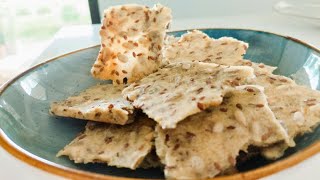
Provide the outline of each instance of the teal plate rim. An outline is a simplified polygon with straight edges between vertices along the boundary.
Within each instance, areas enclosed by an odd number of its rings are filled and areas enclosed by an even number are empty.
[[[20,147],[11,140],[4,132],[0,126],[0,146],[13,156],[22,161],[37,168],[53,174],[68,178],[75,179],[117,179],[128,180],[137,178],[131,178],[117,177],[108,175],[104,175],[70,168],[51,162],[40,157],[36,156]],[[278,161],[269,165],[245,172],[227,176],[212,178],[217,180],[246,179],[255,179],[263,177],[280,171],[295,165],[312,156],[319,152],[320,152],[320,141],[318,141],[301,151],[287,158]],[[13,83],[18,79],[36,68],[40,67],[60,58],[88,49],[93,48],[100,46],[99,44],[92,46],[80,49],[61,55],[55,57],[47,60],[32,67],[24,71],[5,83],[0,87],[0,95]],[[320,53],[320,49],[317,48],[305,42],[295,38],[271,32],[261,30],[238,28],[196,28],[199,30],[221,30],[225,29],[232,30],[243,30],[259,32],[270,34],[282,37],[293,41],[303,45],[319,53]],[[193,29],[184,29],[180,30],[170,31],[168,32],[188,31],[195,30]]]

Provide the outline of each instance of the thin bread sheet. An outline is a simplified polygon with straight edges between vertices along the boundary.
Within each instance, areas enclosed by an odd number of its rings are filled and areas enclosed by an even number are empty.
[[[134,114],[134,108],[131,103],[123,98],[121,94],[122,89],[118,87],[112,86],[112,84],[99,84],[89,88],[79,94],[75,96],[70,97],[65,100],[58,102],[52,102],[50,109],[51,114],[58,116],[69,117],[87,120],[97,121],[123,125],[131,122],[133,118]]]
[[[243,66],[224,66],[211,63],[189,62],[182,62],[168,65],[157,72],[150,75],[137,82],[132,84],[123,90],[123,94],[126,99],[133,101],[133,105],[137,108],[139,108],[151,118],[160,124],[162,128],[175,128],[177,123],[185,119],[186,117],[204,110],[212,106],[216,106],[220,104],[225,91],[229,88],[233,88],[240,85],[245,84],[247,80],[254,77],[252,68]]]
[[[165,177],[171,179],[201,179],[213,177],[235,166],[237,157],[240,150],[246,151],[249,145],[260,146],[267,146],[278,142],[287,140],[287,133],[277,120],[268,106],[266,97],[259,86],[240,86],[226,94],[223,102],[220,106],[208,109],[208,110],[194,115],[179,123],[176,129],[163,129],[159,126],[156,127],[156,140],[155,142],[157,153],[165,167]]]
[[[74,140],[60,151],[58,152],[57,156],[67,156],[76,163],[106,163],[110,166],[122,167],[126,168],[135,169],[140,166],[140,165],[151,150],[153,146],[154,134],[154,122],[145,116],[139,116],[133,123],[124,126],[104,123],[90,122],[86,125],[85,131],[77,136]]]
[[[164,39],[166,30],[171,20],[171,10],[164,6],[158,4],[151,8],[144,6],[132,4],[134,5],[114,6],[105,10],[103,23],[100,31],[101,41],[101,48],[98,56],[91,70],[92,75],[97,78],[105,80],[108,79],[112,79],[114,84],[124,84],[133,82],[157,70],[161,63],[162,59],[162,49],[164,45]]]

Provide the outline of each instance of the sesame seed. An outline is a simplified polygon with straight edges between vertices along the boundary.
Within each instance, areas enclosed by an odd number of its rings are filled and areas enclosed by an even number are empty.
[[[96,114],[95,112],[95,117],[97,118],[101,116],[101,112],[97,112]]]
[[[246,88],[246,91],[251,92],[255,92],[254,89],[250,88]]]
[[[236,107],[241,110],[242,110],[242,105],[238,103],[237,102]]]
[[[199,94],[205,89],[201,87],[202,88],[197,89],[197,93]]]
[[[227,112],[229,110],[226,108],[220,108],[220,111],[223,112]]]
[[[204,110],[205,109],[203,104],[199,102],[198,101],[197,106],[200,110]]]
[[[155,58],[151,56],[148,56],[148,59],[151,60],[155,60]]]
[[[285,79],[280,79],[281,82],[287,82],[287,80]]]
[[[180,144],[176,144],[173,149],[174,151],[178,149],[180,146]]]
[[[112,142],[113,138],[114,137],[105,137],[105,139],[104,140],[106,144],[108,144]]]
[[[257,107],[261,108],[265,106],[262,104],[256,104],[256,108]]]

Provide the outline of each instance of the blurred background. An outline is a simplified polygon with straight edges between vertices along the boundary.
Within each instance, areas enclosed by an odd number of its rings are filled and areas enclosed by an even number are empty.
[[[171,25],[171,30],[189,28],[223,27],[256,29],[274,32],[292,36],[300,39],[309,41],[309,43],[320,46],[320,41],[313,37],[320,37],[320,0],[264,0],[262,1],[252,0],[154,0],[0,0],[0,85],[21,71],[31,66],[53,57],[78,49],[94,45],[99,43],[99,37],[98,33],[100,26],[101,19],[104,9],[110,6],[115,5],[131,3],[136,3],[153,6],[156,2],[171,7],[174,21]]]
[[[47,47],[54,36],[62,27],[71,25],[86,24],[91,24],[90,14],[88,0],[26,0],[0,0],[0,83],[6,79],[18,70],[31,65],[33,59],[37,58],[43,50]]]

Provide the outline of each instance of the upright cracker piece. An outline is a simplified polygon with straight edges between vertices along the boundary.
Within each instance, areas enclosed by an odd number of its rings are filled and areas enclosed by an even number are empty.
[[[320,123],[320,92],[303,86],[293,85],[284,85],[274,88],[270,89],[268,94],[268,100],[271,108],[277,118],[283,122],[288,132],[291,141],[291,145],[295,145],[294,138],[299,135],[309,132]],[[285,144],[280,144],[263,150],[263,155],[271,159],[275,159],[281,157],[286,149],[289,147]]]
[[[262,63],[255,63],[248,60],[243,59],[243,54],[245,54],[248,47],[247,43],[230,38],[221,38],[216,40],[211,38],[207,35],[200,31],[195,30],[184,35],[180,38],[169,36],[166,38],[164,56],[165,54],[165,58],[169,63],[178,61],[181,62],[198,61],[203,62],[220,64],[225,65],[250,66],[255,69],[255,73],[271,73],[277,68],[275,67],[266,65]],[[235,51],[230,51],[233,49],[238,49]],[[220,43],[224,45],[215,45]]]
[[[151,150],[153,145],[154,135],[154,122],[145,116],[140,116],[131,124],[123,126],[101,123],[89,122],[86,126],[85,131],[81,134],[57,154],[57,156],[67,156],[76,163],[89,163],[93,162],[106,163],[111,166],[122,167],[133,169],[136,169],[140,165]]]
[[[220,64],[227,65],[233,65],[237,60],[242,59],[248,47],[247,43],[228,37],[224,37],[217,39],[212,39],[206,34],[198,30],[194,30],[182,36],[179,40],[170,38],[168,43],[164,51],[165,59],[170,62],[193,61],[207,62]]]
[[[112,86],[112,84],[107,84],[103,85],[97,85],[89,88],[83,92],[78,95],[70,97],[63,101],[59,102],[55,102],[51,104],[50,112],[54,115],[65,117],[69,117],[87,120],[97,121],[123,125],[131,122],[133,117],[134,108],[131,103],[124,99],[121,94],[122,88]]]
[[[157,153],[165,167],[165,177],[172,179],[203,179],[213,177],[230,168],[235,166],[236,160],[240,150],[246,151],[249,145],[262,146],[267,146],[277,142],[286,140],[287,136],[286,132],[276,119],[269,107],[265,96],[260,86],[240,86],[226,94],[221,105],[191,116],[177,125],[177,129],[168,129],[164,130],[159,126],[156,127],[156,140],[155,142]]]
[[[162,61],[162,47],[164,43],[165,32],[168,25],[171,20],[171,10],[168,8],[158,4],[153,7],[152,9],[145,6],[135,5],[115,6],[107,9],[104,14],[105,17],[100,31],[101,41],[101,49],[96,61],[91,70],[93,76],[100,79],[109,79],[113,80],[114,84],[130,83],[140,79],[156,70]]]
[[[211,63],[187,62],[179,63],[171,64],[148,76],[135,83],[132,84],[123,90],[124,97],[133,102],[133,104],[136,108],[140,108],[151,118],[158,122],[162,128],[175,128],[177,123],[183,120],[187,117],[206,109],[211,106],[217,106],[222,102],[222,98],[226,89],[244,84],[246,83],[247,79],[254,77],[252,68],[241,66],[223,66]]]

